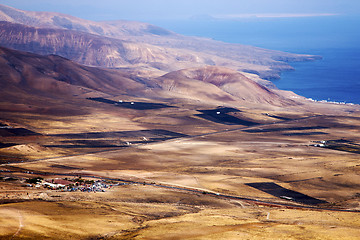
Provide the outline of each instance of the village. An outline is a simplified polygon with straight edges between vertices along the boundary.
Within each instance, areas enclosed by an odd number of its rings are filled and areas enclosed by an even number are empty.
[[[121,184],[117,183],[112,183],[108,181],[104,180],[94,180],[84,179],[80,177],[72,179],[65,178],[63,179],[59,178],[49,179],[44,180],[44,179],[40,177],[28,179],[26,181],[26,186],[29,187],[42,188],[46,188],[52,190],[62,191],[67,192],[74,192],[78,191],[85,192],[104,192],[108,189]]]

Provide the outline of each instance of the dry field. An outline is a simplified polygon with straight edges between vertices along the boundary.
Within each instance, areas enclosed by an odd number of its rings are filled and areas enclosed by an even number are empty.
[[[64,114],[60,116],[6,112],[0,121],[14,128],[24,128],[39,134],[6,134],[8,130],[1,129],[0,143],[5,144],[0,150],[1,160],[0,171],[0,239],[360,239],[360,156],[357,147],[360,143],[360,115],[358,106],[339,106],[315,103],[283,109],[275,109],[236,107],[242,112],[231,112],[223,118],[215,120],[217,116],[200,116],[199,110],[213,110],[216,106],[196,105],[191,102],[171,104],[175,107],[140,111],[116,107],[84,99],[77,102],[85,109],[86,114],[74,116]],[[79,176],[87,180],[105,180],[117,185],[102,192],[70,192],[26,185],[25,180],[40,176],[46,180],[58,178],[72,179]],[[231,121],[232,117],[259,123],[255,125],[224,124],[220,120]],[[319,201],[315,204],[306,203],[309,199]],[[260,186],[271,186],[271,189],[265,189]],[[332,140],[332,146],[325,144]]]

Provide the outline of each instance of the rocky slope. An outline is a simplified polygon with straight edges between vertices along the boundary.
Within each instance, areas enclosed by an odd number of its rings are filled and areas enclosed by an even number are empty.
[[[71,59],[83,64],[98,66],[113,67],[123,66],[124,62],[139,63],[146,67],[158,69],[167,72],[193,66],[201,66],[210,65],[225,66],[235,70],[255,73],[264,78],[278,77],[279,71],[292,69],[286,62],[295,61],[314,60],[316,56],[292,54],[237,44],[229,44],[208,39],[183,36],[150,24],[126,21],[98,22],[89,21],[58,13],[38,12],[31,12],[19,10],[0,4],[0,20],[25,25],[25,29],[29,26],[36,27],[40,38],[55,38],[54,42],[34,40],[30,45],[28,39],[35,35],[28,35],[28,30],[20,30],[15,34],[11,28],[2,25],[1,45],[9,47],[13,47],[20,50],[35,51],[34,45],[39,45],[53,50],[52,54],[57,54]],[[73,52],[74,47],[76,51],[89,52],[88,56],[74,56],[63,50],[58,50],[61,46],[65,46]],[[97,52],[93,52],[87,41],[79,38],[95,39]],[[46,54],[51,53],[39,51],[35,53]],[[129,46],[124,46],[124,39]],[[123,46],[127,50],[122,50]],[[73,32],[68,33],[69,29]],[[16,25],[18,29],[20,25]]]
[[[119,70],[103,69],[83,66],[61,57],[55,55],[45,56],[24,52],[9,49],[0,47],[0,67],[2,71],[0,78],[2,97],[7,93],[26,92],[29,94],[38,94],[50,96],[58,95],[61,96],[83,94],[89,92],[101,92],[111,94],[134,94],[134,92],[140,93],[148,87],[146,84],[138,82],[132,78],[130,74]]]
[[[82,64],[90,66],[97,66],[109,68],[142,68],[160,71],[164,73],[185,68],[197,66],[216,65],[237,68],[249,68],[264,71],[270,70],[268,66],[259,65],[244,63],[219,57],[213,55],[196,52],[188,50],[183,50],[161,47],[148,44],[131,42],[122,40],[109,38],[77,31],[57,29],[29,27],[25,25],[6,22],[0,22],[0,45],[5,47],[47,55],[54,54],[70,59]]]
[[[185,69],[168,73],[161,77],[139,77],[137,73],[127,70],[99,68],[83,66],[61,57],[53,55],[44,56],[0,47],[0,67],[2,71],[0,78],[0,101],[11,108],[8,103],[20,103],[31,102],[39,98],[56,98],[60,99],[77,96],[81,98],[92,96],[105,96],[109,97],[123,95],[130,97],[144,97],[150,99],[177,99],[177,102],[185,99],[218,105],[237,105],[256,104],[281,106],[286,105],[294,105],[293,101],[288,100],[275,90],[270,90],[258,84],[234,70],[222,67],[211,66]]]
[[[284,105],[292,105],[296,103],[282,96],[282,94],[276,90],[272,90],[265,87],[244,76],[243,74],[228,68],[212,66],[206,67],[185,69],[169,73],[157,79],[164,90],[177,94],[191,98],[195,98],[205,102],[215,100],[219,102],[231,102],[234,104],[241,102],[245,102],[249,104],[267,104],[279,106]]]

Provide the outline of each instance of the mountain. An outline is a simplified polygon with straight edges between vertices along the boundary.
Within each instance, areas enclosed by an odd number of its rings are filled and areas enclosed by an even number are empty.
[[[82,19],[59,13],[37,12],[24,11],[0,5],[0,20],[4,21],[1,26],[0,45],[8,47],[43,54],[56,54],[86,65],[108,67],[140,67],[164,73],[189,67],[210,65],[223,66],[239,71],[254,73],[263,78],[278,78],[281,71],[292,69],[286,62],[293,61],[315,60],[316,56],[286,53],[237,44],[230,44],[203,38],[183,36],[150,24],[127,21],[119,21],[97,22]]]
[[[174,33],[159,27],[146,23],[122,20],[120,21],[96,22],[83,19],[60,13],[44,12],[38,12],[24,11],[0,4],[0,21],[4,21],[42,28],[54,28],[78,31],[104,36],[121,39],[130,36],[159,35],[159,36],[172,35],[177,35]]]
[[[44,56],[36,54],[18,51],[0,47],[0,67],[3,73],[0,75],[1,93],[1,100],[6,99],[4,95],[13,95],[16,100],[21,92],[28,95],[55,96],[70,96],[89,93],[90,92],[112,94],[140,94],[149,86],[143,83],[139,83],[132,78],[131,74],[123,71],[90,67],[80,65],[65,58],[54,55]]]
[[[55,54],[75,61],[81,64],[92,66],[97,66],[109,68],[142,68],[149,69],[163,73],[196,66],[217,65],[238,68],[243,68],[251,65],[207,54],[184,50],[160,47],[143,43],[137,43],[116,39],[109,38],[77,31],[57,29],[29,27],[25,25],[6,22],[0,22],[0,45],[10,48],[46,55],[51,54]],[[251,69],[266,70],[267,66],[254,66]]]
[[[211,66],[185,69],[168,73],[160,77],[140,77],[137,72],[127,70],[90,67],[81,65],[59,56],[53,55],[46,56],[4,48],[0,46],[0,67],[4,73],[0,75],[0,110],[16,110],[21,106],[19,110],[24,110],[23,106],[28,104],[40,107],[44,105],[48,106],[54,99],[61,102],[65,100],[83,99],[87,97],[110,97],[118,96],[137,97],[149,99],[156,99],[165,101],[172,100],[176,102],[187,101],[194,101],[204,104],[242,106],[252,104],[257,104],[273,106],[295,105],[295,101],[287,100],[280,91],[267,89],[236,71],[222,67]]]
[[[292,54],[235,44],[228,44],[207,39],[183,36],[150,24],[126,21],[95,22],[57,13],[23,11],[0,5],[0,43],[7,48],[0,48],[0,66],[7,74],[1,76],[2,93],[9,99],[19,100],[15,92],[22,92],[27,100],[36,95],[53,98],[55,96],[78,96],[82,98],[90,96],[114,96],[123,95],[153,99],[176,99],[180,101],[199,101],[206,104],[241,106],[245,104],[258,104],[278,106],[297,105],[295,101],[288,99],[289,94],[266,86],[267,82],[255,75],[262,77],[275,77],[280,71],[291,68],[286,61],[313,60],[315,56]],[[7,49],[16,49],[21,51]]]
[[[68,58],[82,64],[93,66],[98,66],[110,68],[131,66],[142,63],[151,65],[157,63],[170,64],[177,60],[174,58],[194,58],[194,56],[185,54],[177,54],[176,52],[144,44],[138,44],[121,40],[102,37],[95,35],[76,31],[46,28],[37,28],[19,24],[15,24],[7,22],[0,22],[0,45],[20,50],[32,52],[45,55],[54,54]]]
[[[212,66],[205,67],[185,69],[169,73],[157,79],[164,90],[184,96],[190,96],[195,97],[203,102],[215,100],[219,102],[232,102],[232,104],[238,104],[242,102],[253,104],[267,104],[280,106],[285,105],[292,105],[296,103],[283,97],[281,92],[273,89],[269,89],[257,83],[240,73],[234,70],[222,67]]]

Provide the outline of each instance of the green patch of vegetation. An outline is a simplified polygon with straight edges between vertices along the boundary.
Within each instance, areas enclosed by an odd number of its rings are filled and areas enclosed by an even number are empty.
[[[85,180],[84,183],[87,184],[94,184],[94,180]]]
[[[34,177],[36,178],[31,178],[26,180],[26,182],[32,184],[36,184],[42,181],[44,179],[41,177]]]
[[[78,178],[77,178],[73,180],[74,182],[83,183],[85,180],[80,177]]]

